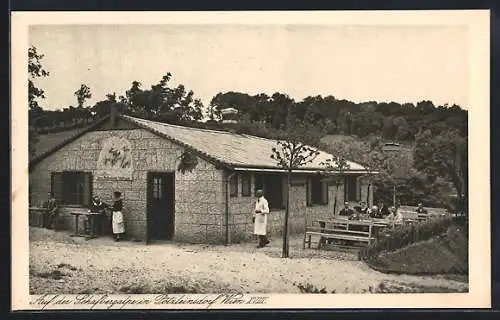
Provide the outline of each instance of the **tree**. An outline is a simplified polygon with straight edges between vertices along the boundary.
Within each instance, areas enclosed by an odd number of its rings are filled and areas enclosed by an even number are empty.
[[[217,121],[221,119],[221,111],[218,109],[217,109],[215,105],[211,102],[209,105],[208,110],[208,117],[210,121]]]
[[[42,67],[41,60],[43,59],[44,55],[37,52],[36,47],[32,46],[28,50],[28,72],[29,76],[28,81],[28,96],[29,118],[29,144],[28,146],[30,155],[33,155],[35,151],[35,145],[38,139],[34,126],[37,119],[43,111],[37,100],[45,98],[44,91],[41,89],[35,86],[34,81],[37,78],[49,76],[49,72]]]
[[[333,182],[336,187],[336,190],[334,198],[334,215],[336,214],[337,202],[338,188],[343,184],[344,178],[343,173],[350,168],[350,164],[347,161],[344,155],[340,154],[332,155],[332,158],[328,159],[321,163],[325,168],[323,174],[330,176],[330,180]]]
[[[434,177],[443,177],[449,180],[453,185],[456,191],[459,202],[462,206],[461,210],[466,214],[468,213],[468,144],[467,137],[460,136],[458,130],[449,130],[438,135],[433,135],[430,130],[427,130],[416,138],[416,142],[414,154],[415,167]]]
[[[82,83],[80,87],[76,92],[75,90],[74,94],[77,98],[78,106],[80,108],[82,108],[86,100],[91,98],[92,96],[90,89],[87,85],[83,84]]]
[[[28,87],[29,110],[42,110],[38,103],[37,99],[45,99],[44,90],[40,89],[35,86],[34,81],[37,78],[45,77],[49,76],[49,72],[45,70],[41,64],[41,60],[43,59],[44,55],[37,52],[36,47],[32,46],[28,49],[28,74],[29,72]]]
[[[121,103],[126,103],[128,112],[140,117],[168,123],[183,123],[201,120],[203,116],[203,105],[199,99],[195,99],[193,91],[186,91],[185,87],[181,84],[174,88],[170,88],[168,84],[172,76],[171,73],[167,73],[159,82],[158,84],[152,85],[150,89],[142,90],[140,81],[133,81],[130,89],[126,91],[126,97],[124,102],[120,97]]]
[[[319,135],[312,129],[310,124],[301,121],[294,117],[290,116],[286,120],[286,128],[281,139],[277,140],[277,147],[272,148],[271,158],[275,160],[279,166],[285,169],[287,173],[287,178],[286,201],[283,237],[282,257],[286,259],[289,255],[288,227],[290,200],[291,178],[292,170],[310,163],[319,155],[319,151],[315,148],[305,144],[305,141],[317,138]]]

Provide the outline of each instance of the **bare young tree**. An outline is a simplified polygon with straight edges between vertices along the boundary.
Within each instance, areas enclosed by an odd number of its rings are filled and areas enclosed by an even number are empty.
[[[282,257],[286,259],[289,255],[288,226],[290,205],[290,194],[292,170],[303,166],[311,162],[319,155],[319,151],[315,148],[305,144],[305,141],[318,136],[316,132],[312,131],[309,125],[294,118],[288,117],[286,121],[286,127],[282,139],[277,140],[277,147],[272,148],[271,158],[275,160],[279,166],[286,170],[287,177],[286,200],[285,214],[283,234],[283,240]]]

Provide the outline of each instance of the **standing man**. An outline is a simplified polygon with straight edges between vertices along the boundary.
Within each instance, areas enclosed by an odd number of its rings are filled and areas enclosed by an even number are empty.
[[[256,195],[257,201],[256,199],[254,214],[254,234],[259,237],[259,243],[257,248],[262,248],[270,242],[267,238],[266,233],[267,235],[267,220],[269,212],[268,201],[264,198],[262,190],[257,190]]]
[[[48,195],[48,199],[45,205],[47,212],[46,210],[46,215],[44,221],[44,226],[49,229],[55,228],[55,226],[54,225],[58,215],[58,205],[57,201],[51,192],[49,192]]]

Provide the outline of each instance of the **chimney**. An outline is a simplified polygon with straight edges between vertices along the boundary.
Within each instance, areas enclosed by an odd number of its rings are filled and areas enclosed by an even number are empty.
[[[116,125],[118,116],[117,111],[115,105],[111,105],[110,110],[110,118],[112,126],[114,126]]]
[[[223,124],[230,123],[237,123],[238,117],[238,110],[234,108],[226,108],[221,110],[222,122]]]

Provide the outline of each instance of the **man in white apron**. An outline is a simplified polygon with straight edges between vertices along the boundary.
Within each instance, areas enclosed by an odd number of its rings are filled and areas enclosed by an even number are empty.
[[[266,233],[267,235],[267,220],[269,212],[268,201],[264,198],[262,190],[257,190],[256,193],[257,201],[256,199],[254,214],[254,234],[259,237],[259,243],[257,248],[262,248],[270,242],[267,238]]]

